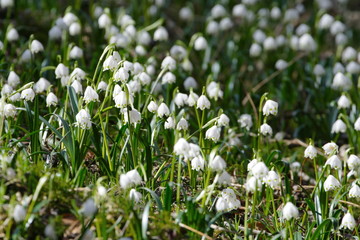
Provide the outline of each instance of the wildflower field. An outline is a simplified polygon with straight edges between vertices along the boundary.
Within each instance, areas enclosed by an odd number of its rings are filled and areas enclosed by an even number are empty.
[[[312,239],[360,239],[360,92],[360,2],[356,0],[192,0],[106,0],[102,1],[84,0],[0,0],[0,239],[114,239],[129,240],[172,239]]]

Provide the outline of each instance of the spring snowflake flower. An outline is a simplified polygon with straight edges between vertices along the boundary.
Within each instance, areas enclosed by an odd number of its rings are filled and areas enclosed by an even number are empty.
[[[78,80],[74,80],[72,84],[71,83],[71,87],[73,87],[76,93],[77,94],[81,94],[83,93],[83,89],[81,84]]]
[[[217,83],[213,81],[214,82],[209,83],[206,88],[206,91],[209,97],[209,98],[217,100],[218,98],[222,98],[223,96],[223,92],[220,88],[220,87],[219,83]]]
[[[162,80],[162,84],[172,84],[176,82],[176,76],[171,72],[167,72],[163,75]]]
[[[253,175],[254,176],[258,179],[261,180],[267,175],[269,171],[266,165],[262,162],[259,162],[255,164],[251,169],[252,170],[250,170]]]
[[[318,27],[321,29],[329,29],[332,25],[335,19],[334,18],[334,17],[326,13],[320,18],[320,19],[318,23]]]
[[[201,110],[204,110],[206,107],[206,109],[210,109],[210,102],[206,96],[204,95],[202,95],[198,98],[197,103],[197,108]]]
[[[180,19],[185,21],[189,21],[193,20],[194,16],[192,9],[188,7],[184,7],[180,9],[179,14]]]
[[[262,184],[261,180],[256,178],[257,177],[252,176],[249,178],[248,179],[245,184],[245,187],[248,192],[250,192],[254,193],[255,191],[259,191],[261,189],[262,185]]]
[[[291,202],[287,202],[285,206],[283,207],[282,211],[282,215],[283,219],[288,220],[290,220],[294,218],[298,218],[299,214],[298,208]]]
[[[21,93],[21,99],[25,100],[26,101],[30,101],[32,102],[35,97],[35,91],[34,93],[33,89],[29,88],[24,90]]]
[[[87,87],[84,94],[84,99],[85,103],[94,102],[99,102],[99,97],[95,90],[90,86],[87,86]]]
[[[80,34],[81,32],[81,27],[80,23],[76,22],[75,22],[71,24],[69,28],[69,33],[71,36],[75,36]]]
[[[82,108],[76,116],[76,125],[83,129],[90,129],[91,127],[91,117],[87,110],[83,109]]]
[[[347,164],[350,170],[355,170],[355,169],[360,167],[360,158],[357,156],[353,154],[352,155],[351,154],[347,160]]]
[[[174,100],[175,103],[179,108],[184,106],[187,102],[188,96],[185,94],[181,93],[177,93]]]
[[[273,133],[271,126],[270,126],[266,123],[265,123],[261,125],[260,128],[260,133],[265,136],[269,135],[270,137]]]
[[[354,218],[351,213],[347,212],[342,219],[340,227],[340,229],[344,228],[348,228],[350,230],[354,230],[354,229],[357,225],[357,224]]]
[[[69,57],[72,59],[79,59],[83,57],[83,50],[77,46],[74,46],[71,50],[69,54]]]
[[[264,50],[267,51],[271,51],[276,49],[277,47],[275,39],[272,37],[268,37],[264,40],[263,44]]]
[[[121,188],[126,189],[133,186],[137,186],[137,185],[141,184],[142,180],[141,176],[140,175],[136,169],[135,169],[123,174],[121,174],[120,177],[120,184]]]
[[[87,217],[93,217],[97,210],[97,207],[94,200],[91,198],[89,198],[83,203],[81,208],[80,210],[83,215]]]
[[[331,133],[345,133],[346,131],[346,125],[341,119],[337,119],[339,120],[336,120],[332,126]]]
[[[342,90],[346,91],[350,89],[352,87],[352,83],[350,79],[341,72],[337,72],[334,77],[333,79],[332,88],[338,90]]]
[[[99,90],[102,91],[106,91],[108,86],[108,84],[106,82],[102,81],[100,81],[97,87],[98,92]]]
[[[164,124],[164,128],[167,129],[174,129],[175,127],[175,120],[174,118],[170,116],[171,117],[168,117]]]
[[[187,100],[187,104],[191,107],[193,107],[197,102],[199,98],[199,97],[196,93],[195,94],[192,90],[189,95]]]
[[[186,78],[183,84],[185,89],[186,90],[195,89],[199,86],[198,85],[196,81],[193,77],[190,76]]]
[[[20,77],[13,71],[11,71],[8,76],[7,81],[10,86],[14,88],[20,84]]]
[[[338,152],[338,145],[336,143],[332,142],[328,143],[327,143],[322,147],[325,153],[325,155],[330,155],[339,153]]]
[[[317,46],[315,41],[311,35],[307,33],[306,33],[300,37],[299,40],[299,49],[303,51],[312,52],[316,50]]]
[[[194,43],[194,49],[198,51],[204,50],[206,49],[208,44],[206,39],[203,37],[201,36],[197,38]]]
[[[209,168],[213,171],[219,172],[223,171],[226,167],[226,163],[224,159],[220,156],[218,155],[216,156],[212,159],[210,160],[209,164]]]
[[[221,114],[217,121],[217,125],[220,126],[229,126],[229,124],[230,120],[228,116],[224,114]]]
[[[349,197],[352,198],[360,198],[360,187],[355,183],[353,183],[351,189],[349,191]]]
[[[335,176],[329,175],[325,181],[324,184],[324,188],[327,193],[327,191],[331,191],[333,190],[341,187],[341,186],[340,182],[334,177]]]
[[[262,111],[263,109],[263,113],[265,116],[269,116],[270,114],[276,116],[278,111],[278,103],[272,100],[267,100],[264,105]]]
[[[114,99],[115,103],[115,107],[119,108],[123,108],[130,104],[133,104],[133,98],[132,94],[128,94],[127,96],[127,93],[123,91],[120,91],[115,97]]]
[[[103,71],[109,70],[114,71],[117,67],[118,63],[114,57],[115,56],[111,55],[110,56],[106,58],[103,64]]]
[[[5,104],[3,111],[4,112],[4,116],[7,118],[12,117],[10,118],[14,118],[17,114],[17,111],[15,106],[11,104]]]
[[[279,59],[275,64],[275,68],[278,70],[283,70],[287,68],[288,67],[288,63],[284,60],[283,59]]]
[[[56,106],[58,103],[58,99],[54,93],[50,92],[47,96],[46,99],[46,103],[47,107],[52,106]]]
[[[21,205],[17,204],[14,209],[13,213],[13,217],[15,221],[16,222],[18,223],[24,220],[26,216],[26,212],[25,208]]]
[[[130,123],[134,124],[142,122],[141,121],[141,114],[137,109],[133,108],[132,108],[129,112],[127,108],[123,108],[125,109],[122,109],[123,117],[124,115],[124,120],[125,122],[129,122],[129,117],[130,119]]]
[[[56,26],[54,26],[49,30],[48,35],[49,39],[52,40],[57,40],[61,39],[62,35],[62,29],[59,27],[55,25]]]
[[[139,203],[140,202],[142,198],[142,194],[134,189],[131,189],[129,193],[129,199],[135,202],[135,203]]]
[[[334,155],[327,159],[327,160],[325,164],[325,166],[328,165],[333,169],[337,170],[341,170],[342,168],[342,163],[340,159],[339,159],[337,155]]]
[[[253,125],[252,118],[250,114],[242,114],[238,120],[239,124],[240,122],[240,127],[243,128],[244,128],[249,131],[250,129]]]
[[[259,57],[261,55],[262,51],[262,49],[260,45],[256,43],[253,43],[250,48],[249,53],[251,57]]]
[[[273,189],[275,189],[279,188],[280,184],[281,184],[281,180],[279,176],[275,171],[272,170],[267,173],[267,174],[263,179],[264,183],[268,186]]]
[[[40,78],[34,85],[33,90],[34,88],[35,93],[40,93],[44,92],[49,88],[51,84],[48,80],[44,78]]]
[[[161,117],[168,116],[169,116],[170,112],[169,108],[168,107],[165,103],[161,103],[158,108],[157,111],[157,113],[158,117],[163,118]]]
[[[305,149],[304,156],[306,158],[314,159],[317,155],[317,150],[313,145],[310,145]]]
[[[323,66],[319,64],[316,64],[313,70],[314,74],[319,77],[324,76],[325,74],[325,70]]]
[[[55,70],[55,73],[57,79],[58,79],[69,76],[69,68],[64,65],[65,64],[59,63]]]
[[[180,131],[181,130],[187,130],[189,126],[189,125],[186,119],[182,118],[181,118],[177,125],[176,129]]]
[[[230,211],[239,208],[240,206],[241,205],[239,200],[237,200],[235,193],[232,189],[228,188],[223,190],[220,197],[219,197],[215,206],[216,210],[220,212],[223,211]]]
[[[30,47],[30,51],[34,54],[44,51],[44,48],[42,44],[37,40],[33,40],[31,43]]]
[[[224,170],[219,176],[218,181],[219,184],[222,185],[230,185],[232,181],[232,177],[231,176],[228,172]]]
[[[360,131],[360,116],[355,122],[354,124],[354,128],[356,131]]]
[[[167,31],[166,28],[162,27],[158,27],[154,33],[154,36],[153,37],[155,41],[164,41],[168,40],[169,36]]]
[[[19,35],[16,29],[14,28],[12,28],[7,32],[6,37],[9,42],[13,42],[18,40],[19,39]]]
[[[351,101],[344,95],[342,95],[339,99],[337,103],[339,109],[346,109],[350,107],[351,103]]]
[[[204,170],[205,163],[204,159],[200,156],[193,158],[191,161],[192,170],[201,171],[199,170]]]
[[[153,113],[157,112],[158,108],[158,105],[153,101],[152,101],[148,104],[147,108],[149,112]]]
[[[176,155],[187,156],[190,150],[190,146],[189,144],[184,138],[180,138],[176,143],[174,146],[174,152]]]
[[[214,125],[215,126],[213,126],[206,131],[205,136],[206,139],[209,139],[215,142],[217,142],[219,140],[221,132],[221,128],[218,127]]]

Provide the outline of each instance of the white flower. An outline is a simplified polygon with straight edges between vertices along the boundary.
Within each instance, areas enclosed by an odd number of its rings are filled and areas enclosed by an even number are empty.
[[[323,66],[319,64],[316,64],[313,70],[314,74],[317,76],[321,76],[325,75],[325,70]]]
[[[108,86],[108,84],[106,82],[102,81],[100,81],[97,87],[97,90],[106,91]]]
[[[124,91],[120,91],[114,98],[115,103],[115,107],[119,108],[123,108],[127,106],[128,105],[133,103],[133,96],[130,94],[129,93],[127,97],[127,93]]]
[[[74,46],[71,50],[69,54],[69,57],[72,59],[79,59],[83,57],[83,50],[77,46]]]
[[[346,71],[349,73],[354,74],[358,74],[360,71],[360,64],[357,63],[353,61],[349,62],[346,66]]]
[[[190,150],[190,146],[189,144],[184,138],[180,138],[176,143],[174,146],[174,152],[176,155],[187,156]]]
[[[10,86],[14,88],[19,84],[20,84],[20,77],[13,71],[11,71],[8,76],[7,81]]]
[[[187,104],[191,107],[195,105],[196,104],[198,99],[199,99],[199,97],[196,93],[195,94],[192,90],[189,95],[187,100]]]
[[[118,63],[115,59],[113,55],[110,55],[110,56],[106,58],[103,64],[103,71],[109,70],[114,71],[116,68],[118,64]]]
[[[21,93],[21,99],[22,99],[26,101],[33,101],[33,100],[35,96],[35,91],[34,93],[33,89],[29,88],[24,90]]]
[[[162,77],[162,84],[171,84],[176,82],[176,76],[171,72],[166,72]]]
[[[279,188],[280,184],[281,184],[281,180],[279,176],[275,171],[272,170],[267,173],[263,180],[266,185],[273,189],[275,189]]]
[[[64,65],[65,64],[60,63],[60,65],[59,63],[55,70],[55,74],[57,79],[64,77],[69,76],[69,68]]]
[[[30,51],[34,54],[36,54],[36,53],[44,51],[44,48],[42,44],[37,40],[33,40],[31,43],[30,47]]]
[[[56,40],[61,39],[62,35],[62,29],[59,27],[55,25],[56,26],[54,26],[49,30],[48,35],[50,40]]]
[[[128,81],[129,77],[129,74],[127,70],[124,69],[126,68],[120,67],[122,68],[118,69],[114,75],[114,79],[116,82],[120,81],[124,83]]]
[[[201,171],[199,170],[204,170],[205,161],[204,160],[201,156],[200,156],[193,158],[191,161],[192,170]]]
[[[265,136],[267,135],[271,136],[273,133],[271,126],[270,126],[266,123],[265,123],[261,125],[260,128],[260,133]]]
[[[305,149],[304,156],[306,158],[314,159],[317,155],[317,150],[313,145],[310,145]]]
[[[11,94],[13,91],[13,87],[12,87],[8,84],[4,84],[1,90],[1,95],[7,96]]]
[[[20,101],[21,94],[19,93],[15,93],[15,94],[9,97],[9,100],[12,102]]]
[[[78,17],[74,14],[71,12],[67,12],[64,16],[62,20],[63,20],[63,22],[67,25],[65,26],[69,26],[76,21],[78,21]]]
[[[99,101],[99,97],[95,90],[90,86],[87,86],[87,87],[84,94],[84,99],[85,103],[94,102]]]
[[[158,117],[163,118],[161,117],[168,116],[169,116],[170,112],[169,108],[168,107],[165,103],[161,103],[157,110],[157,113]]]
[[[140,175],[136,169],[133,169],[125,174],[121,174],[120,177],[120,184],[122,188],[126,189],[132,186],[135,186],[140,184],[142,180],[141,176]]]
[[[283,70],[287,68],[288,64],[285,60],[281,59],[279,59],[275,64],[275,68],[278,70]]]
[[[261,162],[259,160],[255,158],[256,159],[251,160],[248,164],[247,166],[247,170],[251,172],[252,168],[258,163]]]
[[[336,120],[332,126],[331,133],[345,133],[346,131],[346,125],[341,119],[337,119],[339,120]]]
[[[340,227],[340,229],[343,228],[348,228],[350,230],[354,230],[354,229],[357,225],[357,224],[354,218],[351,214],[352,213],[347,212],[342,219]]]
[[[217,121],[218,126],[229,126],[229,124],[230,120],[228,116],[224,114],[221,114]]]
[[[203,37],[201,36],[197,38],[194,43],[194,49],[198,51],[204,50],[206,49],[208,44],[207,45],[207,40]]]
[[[333,176],[331,175],[329,175],[325,181],[323,187],[324,185],[324,188],[326,192],[329,191],[333,190],[337,188],[340,188],[341,186],[340,182]]]
[[[243,4],[238,4],[234,6],[232,10],[232,14],[234,17],[238,17],[245,18],[247,14],[247,9],[245,5]]]
[[[275,50],[277,47],[275,39],[272,37],[268,37],[264,40],[263,44],[264,50],[267,51]]]
[[[14,105],[10,104],[5,104],[4,109],[3,109],[5,117],[9,118],[10,117],[14,118],[16,116],[17,112],[16,107]]]
[[[329,29],[333,23],[334,21],[334,17],[326,13],[320,18],[320,19],[318,23],[318,27],[321,29]]]
[[[360,188],[356,183],[354,184],[353,182],[351,189],[349,191],[349,197],[352,198],[360,198]]]
[[[344,95],[342,95],[339,99],[337,103],[339,109],[345,108],[343,109],[345,109],[350,107],[351,103],[349,99]]]
[[[170,51],[170,55],[175,58],[179,60],[181,60],[185,58],[187,54],[187,50],[182,46],[178,45],[175,45],[171,47]],[[171,65],[174,67],[175,67],[176,61],[172,59],[168,59],[165,58],[163,62],[162,64],[168,65],[164,62],[165,60],[170,60]],[[166,67],[165,66],[163,67],[162,65],[162,69]]]
[[[350,79],[341,72],[337,72],[334,77],[333,79],[332,88],[338,90],[338,89],[346,91],[350,89],[352,87],[352,83]]]
[[[85,71],[84,71],[80,68],[75,68],[70,75],[70,77],[73,81],[74,80],[80,81],[85,79],[86,75]]]
[[[218,155],[216,156],[212,159],[210,160],[209,164],[209,168],[214,171],[220,172],[224,170],[226,167],[227,166],[225,160],[220,156]]]
[[[317,46],[315,41],[311,35],[307,33],[306,33],[300,37],[299,40],[299,49],[303,51],[312,52],[316,50]]]
[[[269,170],[268,169],[264,162],[258,162],[258,164],[257,162],[255,166],[250,169],[251,173],[257,178],[260,180],[261,180],[267,175]]]
[[[13,7],[14,5],[14,0],[1,0],[0,3],[1,8],[6,8]]]
[[[57,239],[56,232],[56,231],[53,225],[51,224],[47,224],[44,230],[44,233],[46,237],[50,239],[55,240]]]
[[[356,131],[360,131],[360,116],[355,122],[354,124],[354,128]]]
[[[153,101],[152,101],[148,104],[147,108],[149,112],[154,113],[157,111],[158,107],[158,105]]]
[[[83,90],[81,83],[77,80],[75,80],[71,85],[74,89],[77,94],[82,94]]]
[[[360,168],[360,161],[359,157],[353,154],[352,155],[351,154],[347,160],[347,164],[350,170],[354,170],[358,168],[359,166]]]
[[[194,15],[192,9],[188,7],[182,7],[179,12],[179,16],[181,20],[187,21],[191,21],[193,19]]]
[[[128,112],[127,108],[124,108],[122,111],[124,116],[124,120],[125,122],[129,122],[129,119],[128,119],[130,116],[130,123],[137,124],[135,123],[140,123],[141,121],[141,114],[137,109],[133,108]]]
[[[188,96],[185,94],[181,93],[177,93],[174,99],[175,104],[179,107],[180,107],[184,106],[187,102]]]
[[[228,189],[224,189],[221,194],[221,197],[219,197],[215,206],[217,211],[230,211],[239,208],[240,206],[241,205],[239,200],[237,200],[235,193],[232,189],[226,188]]]
[[[205,138],[208,139],[213,140],[211,141],[217,142],[219,140],[221,132],[221,128],[218,127],[214,125],[214,126],[208,129],[205,134]]]
[[[251,57],[259,57],[261,55],[262,49],[260,45],[256,43],[253,43],[250,48],[249,52]]]
[[[142,194],[134,189],[131,189],[129,193],[129,198],[136,203],[140,202],[141,198],[142,198]]]
[[[221,30],[225,31],[228,30],[233,27],[233,23],[230,18],[226,17],[222,19],[221,18],[219,25]]]
[[[345,72],[345,68],[344,67],[340,62],[336,62],[333,68],[333,73],[335,74],[339,72],[343,73]]]
[[[210,102],[206,96],[204,95],[202,95],[198,98],[197,103],[197,108],[203,110],[206,108],[206,109],[210,109]]]
[[[354,60],[358,59],[357,58],[357,54],[358,54],[356,50],[352,47],[347,47],[343,50],[342,55],[342,61],[344,62],[348,62]]]
[[[16,223],[20,222],[24,220],[26,216],[26,212],[25,208],[21,205],[17,204],[14,209],[13,213],[13,217]]]
[[[81,25],[77,22],[75,22],[71,24],[69,28],[69,33],[71,36],[75,36],[80,34],[81,32]]]
[[[139,74],[139,79],[142,85],[148,85],[151,81],[151,77],[145,72],[143,72]]]
[[[107,190],[104,186],[100,185],[97,187],[97,192],[100,197],[105,197],[107,193]]]
[[[231,184],[232,178],[230,174],[226,171],[225,170],[219,175],[218,182],[221,185],[229,185]]]
[[[277,115],[278,109],[278,103],[272,100],[267,100],[264,105],[262,111],[263,109],[263,113],[265,116],[269,116],[271,114],[275,116]]]
[[[40,78],[34,85],[33,90],[34,88],[35,93],[39,93],[44,92],[48,89],[51,84],[50,83],[47,79],[43,78]]]
[[[168,34],[167,30],[163,27],[159,27],[159,29],[158,27],[154,33],[154,37],[153,37],[155,41],[164,41],[168,40]]]
[[[97,207],[94,200],[91,198],[90,198],[88,199],[83,203],[80,211],[82,212],[84,216],[89,217],[93,217],[97,210]]]
[[[164,128],[167,129],[174,129],[175,127],[175,119],[172,117],[168,117],[164,124]]]
[[[111,24],[111,19],[107,14],[103,13],[98,19],[99,28],[102,29],[103,29],[110,26]]]
[[[325,155],[337,154],[338,152],[338,147],[336,143],[332,142],[328,143],[327,143],[322,147],[325,153]]]
[[[338,170],[342,169],[342,164],[341,160],[336,156],[338,155],[334,155],[332,156],[328,159],[327,160],[325,164],[325,166],[329,164],[332,169]]]
[[[91,117],[87,110],[83,109],[82,108],[76,116],[77,126],[78,126],[83,129],[90,129],[91,127]]]
[[[238,120],[239,123],[241,128],[245,128],[249,131],[250,129],[253,125],[252,118],[250,114],[242,114]]]
[[[209,21],[206,27],[206,33],[210,35],[216,35],[219,31],[219,27],[220,29],[218,22],[214,21]]]
[[[217,83],[213,81],[207,85],[206,90],[209,97],[209,98],[217,100],[218,98],[222,98],[223,96],[223,92],[220,88],[220,85]]]
[[[187,130],[189,126],[187,120],[183,118],[181,118],[177,125],[177,130]]]
[[[283,207],[282,211],[282,215],[283,219],[288,220],[290,220],[294,218],[298,218],[299,214],[299,212],[296,206],[291,202],[287,202],[285,206]]]
[[[47,96],[46,99],[46,103],[47,107],[52,106],[56,106],[58,103],[58,99],[54,93],[50,92]]]
[[[14,28],[12,28],[7,32],[6,37],[9,42],[13,42],[18,40],[19,39],[19,35],[16,29]]]
[[[255,193],[253,192],[258,191],[260,190],[262,185],[261,180],[256,178],[257,177],[252,176],[249,178],[248,179],[245,184],[245,187],[248,192],[250,192]]]

